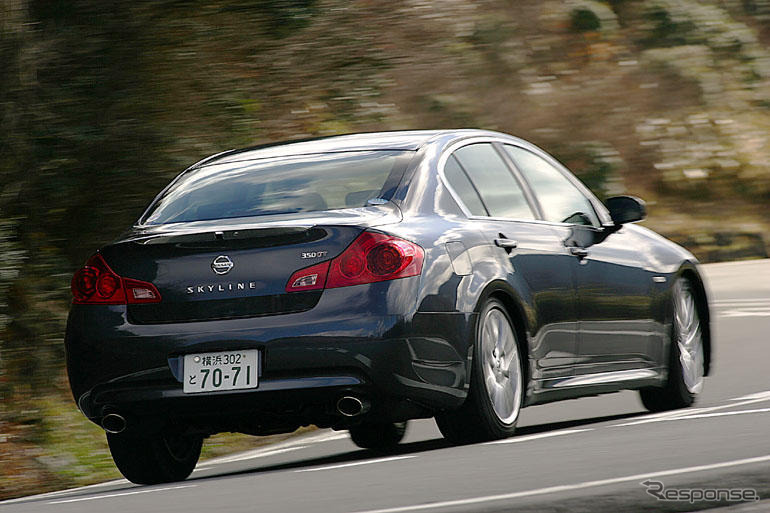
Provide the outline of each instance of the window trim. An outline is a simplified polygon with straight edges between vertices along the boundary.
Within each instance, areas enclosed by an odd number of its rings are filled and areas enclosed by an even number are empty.
[[[563,176],[569,183],[573,185],[580,194],[586,199],[593,210],[599,225],[580,225],[576,223],[558,223],[568,226],[579,225],[597,229],[601,229],[604,224],[594,201],[595,196],[572,172],[568,170],[554,158],[548,158],[521,145],[507,144],[528,152],[537,157],[541,158]],[[534,195],[534,200],[541,209],[541,216],[545,221],[545,216],[534,189],[529,182],[524,174],[520,169],[513,157],[510,156],[505,148],[501,146],[500,150],[510,162],[510,164],[522,178]],[[505,146],[506,144],[500,145]]]
[[[532,198],[529,192],[527,183],[522,181],[515,169],[512,168],[503,155],[501,155],[499,147],[494,142],[488,143],[475,142],[455,149],[449,158],[453,158],[463,171],[483,205],[487,214],[486,218],[493,218],[485,200],[470,174],[460,159],[455,154],[464,147],[482,144],[489,144],[493,151],[501,160],[504,166],[519,187],[526,204],[532,215],[532,218],[504,218],[507,219],[520,219],[524,221],[538,220],[543,215],[537,208],[538,204],[532,201]]]
[[[488,217],[490,216],[490,212],[480,192],[460,160],[455,156],[453,152],[446,160],[445,165],[451,159],[453,159],[455,163],[460,169],[462,173],[468,181],[479,200],[482,206]],[[449,181],[447,178],[447,182]],[[459,198],[459,192],[458,195]]]
[[[503,147],[505,143],[494,142],[492,145],[499,155],[509,168],[524,192],[525,196],[530,204],[532,209],[538,220],[545,220],[544,212],[541,205],[534,192],[534,190],[524,175],[515,164],[513,160],[508,154]]]
[[[461,140],[451,144],[442,152],[437,165],[439,178],[466,217],[473,220],[499,220],[529,222],[542,221],[542,215],[537,204],[532,202],[531,192],[527,183],[522,181],[506,159],[500,153],[500,149],[496,147],[495,143],[504,143],[506,139],[484,136],[478,136]],[[477,216],[472,214],[461,199],[459,194],[451,185],[446,177],[444,170],[446,163],[455,152],[463,147],[483,143],[489,144],[498,155],[509,172],[521,188],[527,205],[535,218],[512,218],[494,217],[490,215],[484,216]],[[475,185],[468,175],[460,160],[454,157],[473,186],[488,213],[490,213]]]
[[[460,208],[461,212],[470,220],[515,221],[565,227],[581,226],[598,230],[613,225],[612,221],[606,208],[587,187],[564,166],[543,150],[523,140],[484,136],[476,136],[463,139],[450,144],[442,152],[437,165],[439,179]],[[504,153],[501,157],[514,177],[521,185],[530,208],[537,218],[533,219],[511,218],[472,215],[463,202],[455,189],[450,184],[444,173],[444,167],[446,162],[453,153],[462,147],[478,143],[490,143],[498,153]],[[593,207],[600,223],[600,227],[572,224],[545,220],[539,203],[529,183],[522,177],[520,172],[504,148],[496,146],[506,144],[514,146],[530,152],[544,159],[566,177],[586,198]]]

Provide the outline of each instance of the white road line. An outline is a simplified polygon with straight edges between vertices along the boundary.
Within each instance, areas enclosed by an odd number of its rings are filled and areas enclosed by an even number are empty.
[[[405,456],[397,456],[357,462],[327,466],[305,469],[295,470],[294,473],[311,472],[334,469],[380,463],[392,461],[415,458],[418,456],[410,455]]]
[[[66,499],[48,502],[48,504],[61,504],[103,499],[126,496],[151,493],[163,491],[175,490],[195,487],[198,485],[190,484],[192,485],[184,485],[172,487],[158,488],[144,490],[140,490],[127,492],[123,492],[86,497],[82,497],[70,499]]]
[[[48,498],[51,498],[70,493],[89,490],[95,488],[100,488],[113,485],[124,485],[131,484],[127,479],[118,479],[110,481],[79,487],[61,490],[17,498],[3,501],[0,501],[0,506],[5,505],[22,502],[26,502]]]
[[[728,298],[712,300],[709,301],[710,304],[733,303],[740,303],[763,302],[770,302],[770,298],[756,297],[758,298]]]
[[[572,434],[594,430],[594,428],[586,428],[584,429],[571,429],[551,432],[521,436],[516,436],[509,438],[485,443],[484,445],[508,444],[553,437]]]
[[[274,452],[299,446],[303,448],[315,443],[344,439],[350,437],[346,432],[342,433],[331,431],[325,431],[314,435],[298,437],[294,439],[245,452],[211,459],[201,462],[198,468],[202,468],[235,461],[241,461],[240,457],[245,456],[241,459],[248,459],[261,457],[267,453],[277,454]]]
[[[730,404],[712,407],[679,410],[672,412],[665,416],[658,415],[654,417],[650,416],[634,421],[612,425],[611,427],[625,427],[658,422],[662,422],[683,416],[689,416],[741,406],[762,402],[770,401],[770,394],[760,393],[758,398],[737,401]]]
[[[287,447],[271,450],[261,449],[237,454],[227,457],[219,458],[215,461],[211,460],[203,462],[197,466],[195,470],[204,470],[217,465],[242,461],[253,459],[262,458],[303,449],[309,446],[306,445],[298,445],[300,446]]]
[[[665,421],[674,418],[685,415],[698,413],[707,411],[708,409],[693,408],[688,411],[678,410],[643,416],[641,419],[612,425],[609,427],[623,427],[632,426]],[[735,403],[729,407],[733,407],[743,403]]]
[[[753,301],[751,302],[728,302],[711,305],[717,308],[727,308],[731,307],[742,308],[761,308],[766,307],[770,305],[770,301]]]
[[[753,308],[733,309],[724,311],[719,314],[720,316],[733,318],[738,317],[770,317],[770,307],[764,307],[760,308]]]
[[[770,399],[770,391],[764,391],[762,392],[758,392],[735,398],[730,399],[730,401],[741,401],[746,400],[761,399],[765,398]]]
[[[569,491],[642,480],[673,475],[700,472],[718,469],[759,463],[770,462],[770,455],[718,463],[653,472],[565,485],[561,485],[512,493],[484,496],[462,499],[372,510],[360,511],[356,513],[398,513],[468,505],[475,504],[557,493]]]
[[[275,451],[280,450],[299,445],[305,447],[310,444],[348,438],[349,434],[330,431],[323,431],[317,434],[299,437],[252,451],[240,454],[252,454],[251,457],[260,457],[263,455],[253,455],[255,452],[276,453]],[[0,505],[6,505],[43,499],[56,497],[61,495],[90,490],[90,489],[116,485],[126,485],[131,484],[128,480],[122,479],[118,479],[100,483],[79,487],[61,490],[7,500],[0,501]],[[234,460],[232,459],[240,455],[236,454],[207,460],[200,463],[196,470],[203,470],[217,464],[241,460]]]
[[[728,303],[770,303],[770,298],[736,298],[732,299],[728,299],[714,300],[709,301],[709,304],[714,304],[718,305]]]
[[[673,421],[705,418],[707,418],[726,416],[749,414],[765,413],[770,412],[770,408],[762,408],[764,409],[743,410],[726,412],[710,413],[690,415],[666,419],[664,420]]]

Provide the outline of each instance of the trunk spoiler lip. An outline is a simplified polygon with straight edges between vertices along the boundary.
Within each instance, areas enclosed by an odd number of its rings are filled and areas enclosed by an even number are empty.
[[[247,218],[220,219],[156,225],[135,225],[115,242],[132,242],[142,244],[150,244],[158,239],[166,239],[210,233],[215,238],[228,234],[247,231],[279,232],[284,230],[288,233],[298,233],[325,226],[359,226],[366,228],[398,223],[403,219],[400,208],[390,200],[385,203],[356,208],[314,212],[310,213],[281,214]]]

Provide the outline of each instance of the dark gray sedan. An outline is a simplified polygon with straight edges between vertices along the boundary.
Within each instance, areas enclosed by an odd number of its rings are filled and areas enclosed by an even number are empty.
[[[190,166],[156,197],[135,225],[117,241],[100,249],[72,278],[73,301],[65,339],[71,388],[81,412],[105,429],[115,462],[126,478],[141,484],[185,479],[195,467],[204,437],[225,430],[259,435],[288,432],[307,424],[348,430],[358,446],[382,450],[399,442],[409,419],[435,417],[441,432],[453,442],[466,443],[512,436],[521,406],[635,388],[651,411],[691,406],[709,370],[712,343],[707,298],[695,258],[683,248],[634,223],[645,217],[644,203],[628,195],[601,202],[556,160],[532,144],[504,134],[473,129],[358,134],[227,151]]]

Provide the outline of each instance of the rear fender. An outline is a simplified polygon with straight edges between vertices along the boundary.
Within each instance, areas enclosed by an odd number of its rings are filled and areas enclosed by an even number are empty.
[[[529,388],[530,366],[530,332],[532,309],[528,308],[516,290],[503,280],[495,280],[488,284],[479,296],[474,312],[476,313],[473,334],[478,331],[479,313],[488,300],[493,298],[502,302],[513,323],[519,345],[519,349],[522,354],[522,361],[525,362],[524,369],[524,377],[523,381],[527,389]],[[473,349],[473,343],[469,347],[469,366],[472,361]]]

